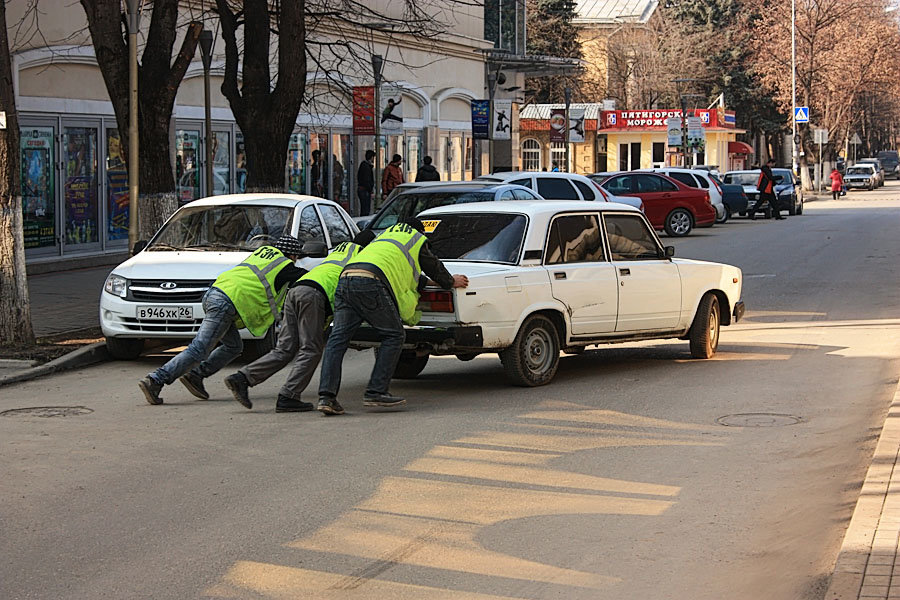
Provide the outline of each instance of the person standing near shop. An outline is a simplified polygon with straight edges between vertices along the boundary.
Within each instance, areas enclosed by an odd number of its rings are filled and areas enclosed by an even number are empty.
[[[391,161],[385,168],[382,177],[382,198],[386,199],[392,190],[399,185],[404,183],[404,178],[400,166],[402,162],[402,157],[398,154],[394,154]]]
[[[340,384],[343,357],[354,334],[364,321],[377,332],[381,342],[363,399],[363,405],[371,407],[394,407],[405,403],[404,399],[390,394],[388,388],[405,340],[404,324],[415,325],[421,316],[417,309],[420,278],[422,272],[444,289],[468,287],[468,278],[464,275],[451,275],[428,247],[423,224],[415,217],[387,229],[347,264],[340,277],[335,294],[335,310],[333,326],[324,352],[320,377],[318,410],[327,415],[339,415],[345,412],[337,400]]]
[[[749,210],[748,216],[751,220],[755,219],[755,213],[761,210],[761,206],[767,202],[773,214],[777,220],[783,220],[779,208],[774,191],[775,180],[771,169],[775,164],[774,158],[769,158],[761,168],[760,175],[757,182],[757,188],[759,192],[759,198],[752,209]]]
[[[375,153],[372,149],[365,152],[365,158],[360,165],[357,175],[357,181],[358,187],[357,192],[360,205],[360,209],[359,216],[366,216],[370,214],[371,209],[372,197],[374,193],[375,182],[373,164]]]
[[[238,265],[222,273],[213,283],[203,298],[204,318],[195,337],[185,350],[139,381],[138,385],[150,405],[164,404],[160,393],[165,386],[179,379],[192,395],[203,400],[210,399],[202,380],[217,372],[242,353],[243,347],[239,329],[244,326],[255,336],[263,336],[278,317],[288,284],[300,278],[307,271],[293,264],[302,254],[300,242],[294,236],[281,236],[274,245],[260,247]]]
[[[425,156],[423,159],[423,165],[418,169],[415,180],[417,182],[440,181],[440,175],[432,163],[433,161],[431,156]]]
[[[843,178],[839,170],[835,167],[832,171],[830,175],[831,183],[832,199],[836,200],[840,198],[843,188],[844,182]]]
[[[300,412],[313,410],[315,405],[301,401],[301,395],[307,386],[321,358],[324,347],[327,318],[333,314],[334,297],[341,271],[376,235],[370,230],[364,230],[355,237],[353,242],[342,242],[318,265],[302,276],[287,292],[277,344],[270,352],[225,378],[225,383],[238,402],[248,409],[252,409],[252,403],[249,397],[249,388],[265,381],[293,360],[293,365],[285,383],[277,395],[275,412]]]

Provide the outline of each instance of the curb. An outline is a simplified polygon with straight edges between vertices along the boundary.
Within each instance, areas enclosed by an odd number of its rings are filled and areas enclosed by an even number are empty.
[[[889,408],[873,457],[862,486],[854,511],[839,552],[830,584],[824,600],[856,600],[860,598],[888,598],[889,585],[892,592],[897,586],[897,578],[892,576],[900,567],[898,555],[898,538],[900,534],[900,467],[897,463],[900,450],[900,384],[898,384]],[[893,473],[898,474],[898,480],[893,480]]]
[[[43,376],[63,371],[86,366],[111,359],[104,340],[80,348],[46,363],[12,375],[0,377],[0,387],[10,384],[28,381]]]

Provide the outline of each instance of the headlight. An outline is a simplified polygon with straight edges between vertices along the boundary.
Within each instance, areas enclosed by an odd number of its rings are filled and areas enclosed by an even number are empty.
[[[109,293],[123,298],[126,296],[127,280],[123,277],[114,274],[110,274],[107,279],[104,286],[104,290]]]

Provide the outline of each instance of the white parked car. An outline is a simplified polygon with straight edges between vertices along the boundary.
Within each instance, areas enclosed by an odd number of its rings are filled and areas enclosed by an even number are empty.
[[[220,273],[240,263],[257,247],[272,243],[285,233],[293,235],[303,242],[320,242],[325,248],[298,261],[299,266],[310,268],[320,262],[325,250],[354,237],[359,231],[348,214],[336,203],[320,198],[290,194],[237,194],[205,198],[187,204],[176,211],[146,245],[138,241],[135,254],[112,271],[105,282],[100,301],[100,322],[111,356],[121,359],[136,358],[143,349],[146,340],[186,340],[194,337],[204,316],[202,297]],[[254,338],[245,328],[241,333],[243,339],[256,340],[247,345],[251,355],[269,350],[273,340],[271,332],[262,338]]]
[[[670,167],[653,168],[651,171],[663,174],[684,184],[690,187],[703,189],[709,192],[710,202],[716,210],[716,224],[724,224],[729,218],[729,214],[724,204],[722,190],[718,183],[714,178],[710,177],[710,171],[699,169],[694,169]]]
[[[481,176],[476,180],[503,182],[513,184],[522,185],[535,191],[542,197],[549,200],[575,200],[616,202],[633,206],[643,211],[643,204],[640,198],[623,196],[616,196],[601,188],[598,183],[583,175],[565,172],[522,171],[520,172],[497,172],[490,175]]]
[[[848,189],[863,189],[874,190],[878,185],[878,175],[875,164],[870,163],[858,163],[845,169],[844,182]]]
[[[420,297],[421,322],[407,331],[405,348],[395,377],[414,377],[425,367],[429,355],[455,355],[463,361],[482,353],[498,353],[509,377],[516,385],[535,386],[549,383],[556,373],[560,352],[579,353],[587,346],[648,339],[679,338],[689,340],[693,357],[711,358],[717,350],[720,327],[739,320],[743,314],[741,269],[733,266],[703,261],[672,258],[675,248],[663,246],[644,214],[630,206],[612,203],[509,201],[448,206],[427,210],[420,215],[429,233],[430,247],[451,272],[468,275],[469,287],[455,290],[426,289]],[[361,328],[354,341],[355,348],[375,345],[376,337],[371,329]]]

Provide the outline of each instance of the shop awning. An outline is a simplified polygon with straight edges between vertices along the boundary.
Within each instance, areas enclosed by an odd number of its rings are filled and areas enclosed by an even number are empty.
[[[737,141],[729,141],[728,146],[728,152],[731,154],[739,154],[750,155],[755,154],[751,146],[743,142]]]

